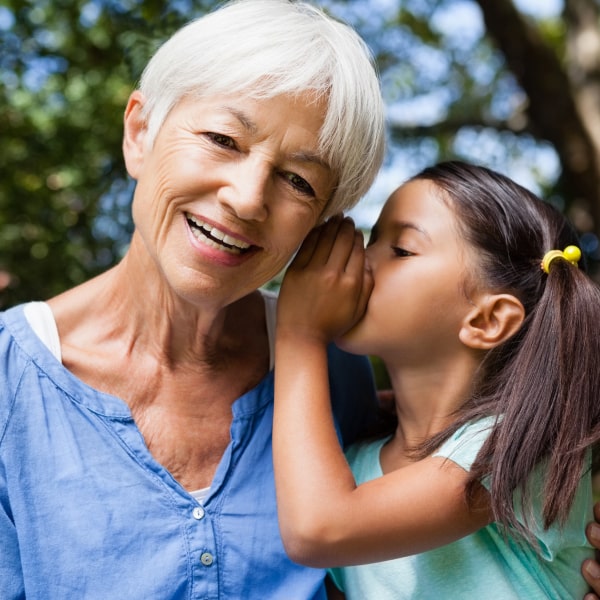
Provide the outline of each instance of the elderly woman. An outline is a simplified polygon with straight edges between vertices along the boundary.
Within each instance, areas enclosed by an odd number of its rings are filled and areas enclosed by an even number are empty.
[[[277,0],[241,0],[187,25],[162,46],[149,63],[125,110],[123,150],[128,172],[137,183],[132,206],[135,229],[128,252],[117,266],[100,276],[49,301],[25,304],[7,311],[0,318],[0,351],[3,357],[0,402],[0,594],[2,598],[166,599],[171,598],[292,599],[324,598],[323,572],[294,565],[284,554],[277,525],[271,458],[273,298],[257,290],[284,267],[308,231],[329,216],[354,205],[372,182],[382,159],[384,142],[382,102],[377,77],[365,45],[352,30],[307,5]],[[372,381],[365,361],[331,349],[332,392],[336,398],[352,397],[344,415],[337,406],[342,432],[349,440],[367,417],[365,399],[373,399]]]
[[[311,7],[282,0],[240,0],[190,24],[174,35],[149,63],[125,110],[124,154],[128,172],[137,182],[133,203],[135,230],[127,256],[112,270],[51,300],[15,307],[0,316],[0,352],[3,358],[0,402],[0,598],[57,599],[293,599],[324,598],[323,571],[297,566],[285,557],[277,525],[271,454],[273,297],[257,290],[283,268],[308,231],[328,216],[351,207],[370,186],[383,154],[383,109],[377,80],[367,49],[353,31]],[[368,417],[368,401],[374,395],[367,362],[332,349],[329,354],[332,395],[341,435],[349,442]]]

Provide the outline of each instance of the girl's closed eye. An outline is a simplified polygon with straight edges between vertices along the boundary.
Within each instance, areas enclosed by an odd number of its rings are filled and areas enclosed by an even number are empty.
[[[404,248],[396,246],[392,246],[391,248],[396,257],[407,257],[414,256],[415,254]]]

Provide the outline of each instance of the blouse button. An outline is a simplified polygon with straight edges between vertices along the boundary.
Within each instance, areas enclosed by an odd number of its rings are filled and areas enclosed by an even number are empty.
[[[204,552],[201,556],[200,559],[201,563],[205,566],[210,566],[212,565],[214,560],[213,555],[208,552]]]

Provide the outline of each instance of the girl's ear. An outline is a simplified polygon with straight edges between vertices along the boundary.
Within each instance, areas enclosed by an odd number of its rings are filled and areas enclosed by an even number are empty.
[[[124,114],[124,124],[123,153],[127,170],[129,174],[133,179],[137,179],[143,163],[145,146],[144,142],[147,130],[147,123],[141,112],[145,103],[145,99],[142,93],[138,89],[130,95]]]
[[[485,294],[480,297],[465,319],[459,333],[459,338],[463,344],[471,348],[485,350],[491,349],[507,340],[517,332],[521,326],[525,317],[525,310],[522,304],[515,296],[508,294]]]

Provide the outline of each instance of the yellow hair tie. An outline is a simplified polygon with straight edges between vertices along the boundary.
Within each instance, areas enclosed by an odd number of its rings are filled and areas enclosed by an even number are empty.
[[[581,251],[576,245],[570,245],[563,250],[565,251],[555,250],[551,250],[544,255],[541,265],[543,271],[548,274],[551,262],[558,258],[562,258],[577,267],[577,264],[581,257]]]

